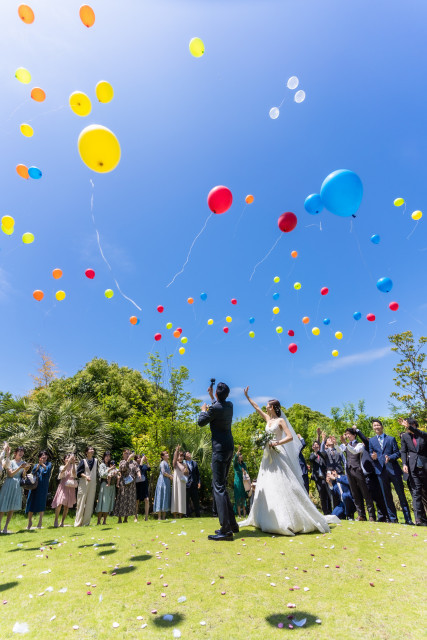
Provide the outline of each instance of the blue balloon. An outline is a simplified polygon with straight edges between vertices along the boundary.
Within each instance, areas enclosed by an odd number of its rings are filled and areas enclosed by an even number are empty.
[[[324,326],[325,325],[329,325],[330,324],[330,320],[329,318],[325,318],[323,321]]]
[[[391,291],[393,287],[393,283],[391,279],[387,277],[382,277],[384,278],[380,278],[377,282],[376,285],[379,291],[386,293],[387,293]]]
[[[253,324],[255,322],[255,318],[254,317],[250,317],[252,318],[249,318],[249,323]]]
[[[207,299],[207,294],[205,293],[201,293],[200,296],[201,300],[204,301]]]
[[[39,179],[42,177],[42,173],[41,170],[36,167],[29,167],[28,172],[29,176],[33,179]]]
[[[380,236],[377,234],[373,234],[370,239],[372,243],[378,245],[380,242]]]
[[[359,311],[355,312],[354,311],[353,316],[354,320],[358,321],[359,320],[360,320],[362,316],[361,312],[357,312]]]
[[[324,208],[322,200],[319,194],[310,194],[306,199],[304,203],[304,207],[309,214],[315,215],[320,213]]]
[[[137,325],[141,324],[140,323],[140,319],[138,317],[136,324]]]
[[[361,203],[363,194],[363,185],[358,175],[349,170],[338,170],[328,175],[322,184],[320,192],[321,199],[325,207],[333,214],[343,217],[348,217],[354,215],[357,211]]]
[[[276,292],[276,293],[273,294],[273,299],[275,300],[279,299],[280,295],[280,294]]]

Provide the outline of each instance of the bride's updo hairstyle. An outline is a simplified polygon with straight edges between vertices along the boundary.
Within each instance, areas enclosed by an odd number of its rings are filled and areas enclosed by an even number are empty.
[[[281,414],[281,406],[280,402],[276,399],[273,399],[269,400],[268,404],[271,405],[275,412],[278,418]]]

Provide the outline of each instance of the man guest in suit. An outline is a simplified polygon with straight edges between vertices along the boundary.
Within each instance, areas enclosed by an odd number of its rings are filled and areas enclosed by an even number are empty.
[[[413,502],[413,506],[415,517],[415,524],[419,526],[427,525],[427,518],[422,498],[423,492],[427,492],[427,432],[419,431],[417,419],[399,420],[399,422],[405,428],[406,432],[401,435],[401,451],[404,473],[409,474],[412,490]]]
[[[192,511],[190,501],[192,502],[196,517],[200,517],[199,495],[200,485],[200,476],[198,466],[196,461],[192,460],[191,452],[187,451],[184,457],[184,464],[187,466],[189,473],[187,477],[186,492],[187,516],[189,517]]]
[[[366,521],[366,516],[364,503],[365,501],[370,521],[376,521],[375,510],[373,499],[366,483],[361,459],[364,448],[364,444],[357,441],[357,431],[353,426],[346,429],[342,438],[343,444],[348,441],[344,448],[347,460],[346,468],[348,481],[351,492],[358,514],[358,521]]]
[[[302,474],[304,486],[309,495],[309,485],[308,470],[306,462],[302,452],[306,445],[305,439],[299,434],[297,434],[301,444],[301,448],[299,454],[299,462]]]
[[[320,448],[320,452],[326,454],[327,468],[336,470],[339,475],[344,474],[345,470],[345,460],[341,450],[338,451],[335,446],[334,437],[330,436],[328,438],[325,431],[321,432],[320,428],[317,429],[318,440],[320,440],[320,434],[322,437]]]
[[[234,443],[231,429],[233,413],[233,404],[227,400],[230,391],[228,386],[221,381],[217,386],[215,395],[217,400],[208,407],[205,402],[202,406],[198,421],[199,426],[210,424],[212,439],[212,464],[213,490],[216,507],[221,527],[215,534],[207,536],[210,540],[223,541],[233,541],[233,533],[237,533],[239,529],[227,490],[227,478],[234,453]],[[208,391],[213,398],[212,387],[209,387]]]
[[[341,519],[353,519],[356,508],[353,501],[347,476],[345,475],[338,475],[335,470],[327,470],[326,481],[330,489],[336,497],[338,502],[333,510],[332,515],[335,515]]]
[[[395,438],[384,433],[384,429],[380,420],[373,420],[372,427],[375,435],[369,439],[369,451],[374,464],[376,473],[385,497],[389,519],[393,522],[398,522],[397,514],[392,495],[391,488],[391,484],[393,484],[399,499],[400,504],[403,512],[406,524],[413,524],[408,503],[405,496],[402,475],[402,471],[397,461],[400,456],[400,452]]]
[[[330,515],[332,512],[332,505],[327,488],[326,481],[327,470],[326,455],[320,452],[320,445],[318,441],[314,441],[312,447],[313,451],[310,455],[309,459],[312,473],[312,479],[314,480],[319,496],[322,510],[325,515]]]

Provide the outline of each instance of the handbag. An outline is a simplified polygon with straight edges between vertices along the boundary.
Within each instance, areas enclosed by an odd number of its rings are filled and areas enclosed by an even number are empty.
[[[134,478],[131,474],[123,478],[123,482],[126,486],[127,485],[133,482]]]
[[[243,477],[243,484],[246,492],[250,492],[251,490],[251,480],[249,474],[243,469],[242,473]]]
[[[65,487],[77,488],[78,487],[78,483],[77,479],[73,478],[68,478],[65,483]]]
[[[27,490],[34,490],[37,488],[39,480],[37,476],[34,474],[30,473],[25,476],[26,477],[21,476],[20,481],[20,486]]]

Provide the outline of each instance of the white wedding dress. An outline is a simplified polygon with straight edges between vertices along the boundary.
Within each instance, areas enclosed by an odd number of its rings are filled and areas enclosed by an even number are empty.
[[[299,533],[306,533],[318,530],[322,534],[330,531],[328,522],[338,523],[341,521],[335,516],[323,516],[316,508],[310,499],[304,487],[298,455],[301,446],[297,437],[286,417],[282,413],[282,418],[286,421],[295,440],[283,445],[276,446],[276,450],[265,447],[258,475],[254,499],[251,511],[247,519],[239,523],[239,526],[253,526],[270,533],[289,536]],[[268,421],[265,428],[271,435],[271,439],[280,440],[287,436],[279,424],[279,418]]]

